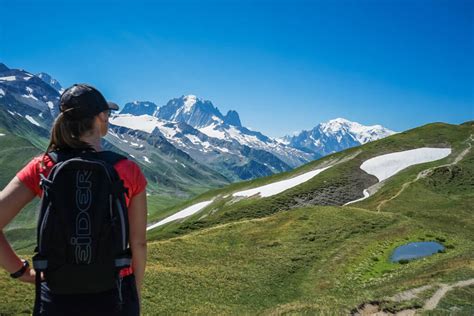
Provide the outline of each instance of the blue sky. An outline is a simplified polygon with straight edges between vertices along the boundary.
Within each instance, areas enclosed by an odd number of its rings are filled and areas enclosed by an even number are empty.
[[[403,0],[225,1],[98,1],[0,0],[2,11],[0,22],[0,61],[12,68],[22,68],[32,72],[46,71],[66,86],[76,82],[88,82],[98,87],[107,98],[122,104],[135,100],[149,100],[163,106],[170,98],[188,94],[211,100],[223,113],[232,108],[239,112],[243,124],[271,136],[279,136],[303,129],[310,129],[318,123],[341,116],[367,125],[378,124],[399,131],[436,121],[460,123],[474,118],[474,2],[469,0]]]

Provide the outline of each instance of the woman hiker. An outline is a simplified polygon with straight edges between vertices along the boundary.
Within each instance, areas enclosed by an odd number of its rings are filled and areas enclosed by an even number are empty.
[[[0,265],[14,278],[27,283],[35,283],[35,271],[26,260],[19,258],[6,239],[2,230],[19,212],[27,204],[36,196],[41,197],[44,189],[40,184],[41,179],[46,179],[57,160],[58,155],[73,155],[79,153],[88,153],[100,159],[101,155],[123,157],[114,153],[103,151],[101,145],[101,138],[107,134],[110,112],[119,108],[115,103],[107,102],[98,90],[88,84],[75,84],[64,91],[60,100],[60,112],[52,128],[50,142],[45,154],[33,158],[9,183],[0,193]],[[137,163],[127,159],[114,159],[113,168],[121,181],[123,193],[122,202],[128,209],[128,225],[129,250],[132,255],[126,267],[118,266],[115,258],[116,273],[113,277],[120,281],[114,288],[92,293],[64,294],[53,291],[53,279],[48,279],[48,269],[38,274],[36,282],[42,284],[37,289],[33,315],[139,315],[141,291],[146,262],[146,225],[147,221],[146,190],[147,182]],[[93,215],[84,215],[84,203],[90,203],[91,192],[79,188],[76,202],[81,211],[77,216],[77,234],[84,237],[84,232],[90,232],[89,221]],[[84,238],[74,238],[76,260],[83,265],[85,259],[91,261],[93,243],[84,243]],[[120,264],[127,264],[127,259],[119,260]],[[88,177],[81,177],[87,184]],[[68,273],[74,279],[74,273]],[[77,186],[81,185],[78,180]]]

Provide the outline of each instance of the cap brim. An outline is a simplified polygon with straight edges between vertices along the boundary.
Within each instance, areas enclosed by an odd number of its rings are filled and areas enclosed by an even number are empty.
[[[119,110],[119,106],[116,103],[112,102],[108,101],[110,102],[107,102],[109,109],[114,110]]]

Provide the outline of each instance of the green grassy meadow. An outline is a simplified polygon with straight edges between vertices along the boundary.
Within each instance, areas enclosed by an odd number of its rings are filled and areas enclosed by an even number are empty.
[[[251,181],[247,181],[212,190],[177,205],[165,200],[160,207],[160,197],[151,198],[149,208],[156,208],[150,222],[161,219],[194,203],[214,198],[214,202],[193,216],[149,231],[149,253],[143,293],[143,315],[189,314],[210,315],[295,315],[348,314],[363,303],[376,301],[384,311],[394,312],[414,307],[421,314],[449,314],[470,315],[474,313],[473,286],[455,288],[444,296],[434,311],[422,311],[423,304],[436,290],[437,286],[474,278],[474,150],[469,151],[457,164],[436,168],[427,176],[407,186],[399,196],[377,208],[384,201],[396,195],[404,184],[414,180],[421,170],[452,163],[457,155],[469,147],[469,138],[474,132],[473,122],[461,125],[431,124],[322,158],[291,171]],[[359,167],[363,161],[381,154],[426,146],[431,147],[452,147],[452,154],[445,159],[408,168],[387,180],[377,193],[367,199],[348,206],[334,205],[361,196],[364,185],[373,184],[375,179],[361,173]],[[0,306],[0,315],[27,314],[31,312],[34,291],[33,286],[12,281],[5,272],[0,272],[0,293],[4,293]],[[329,164],[334,166],[301,185],[267,198],[250,198],[232,202],[231,193],[293,176]],[[395,247],[412,241],[438,241],[446,247],[444,252],[403,264],[390,262],[389,257]],[[426,285],[433,286],[414,298],[398,302],[390,300],[396,293]],[[311,205],[316,200],[323,205]],[[28,251],[18,251],[28,257]]]

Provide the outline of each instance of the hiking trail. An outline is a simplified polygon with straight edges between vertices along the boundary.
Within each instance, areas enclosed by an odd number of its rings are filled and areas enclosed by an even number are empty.
[[[421,171],[414,180],[404,183],[399,191],[394,195],[387,199],[381,201],[377,206],[376,211],[380,212],[383,206],[387,203],[393,200],[402,194],[406,188],[407,188],[412,184],[419,180],[431,175],[434,170],[445,167],[449,167],[457,164],[468,154],[472,147],[472,143],[474,140],[474,134],[471,134],[469,138],[466,140],[468,147],[466,148],[456,156],[453,162],[446,164],[429,168]]]
[[[453,289],[474,285],[474,278],[463,280],[456,282],[450,285],[446,284],[439,284],[427,285],[401,292],[396,294],[388,299],[389,301],[400,302],[418,298],[417,295],[431,289],[436,286],[439,286],[438,290],[429,298],[425,301],[424,306],[418,309],[412,308],[403,309],[394,313],[387,312],[381,309],[380,303],[374,302],[364,304],[351,314],[354,315],[359,315],[384,316],[393,315],[402,316],[415,315],[419,312],[434,310],[447,293]]]

